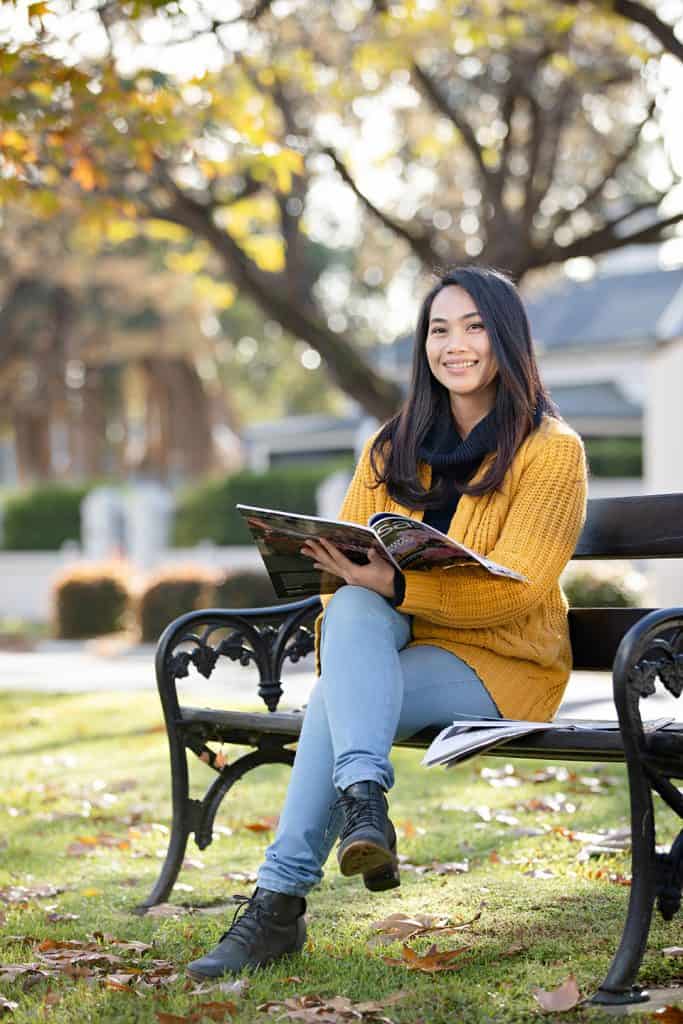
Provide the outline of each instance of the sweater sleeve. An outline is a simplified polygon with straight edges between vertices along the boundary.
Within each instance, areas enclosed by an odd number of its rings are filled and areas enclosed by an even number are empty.
[[[383,511],[383,496],[385,492],[383,486],[375,487],[376,480],[370,461],[370,450],[374,441],[374,435],[366,444],[360,457],[340,510],[338,518],[343,521],[366,525],[370,517],[377,511]],[[332,595],[325,594],[320,596],[324,610]]]
[[[397,610],[456,628],[492,627],[522,617],[538,604],[557,582],[562,571],[574,551],[585,516],[586,472],[584,450],[579,438],[572,434],[564,434],[558,437],[547,439],[523,470],[499,537],[493,549],[485,553],[490,559],[524,575],[527,583],[494,576],[481,567],[459,567],[449,570],[405,571],[405,599]]]

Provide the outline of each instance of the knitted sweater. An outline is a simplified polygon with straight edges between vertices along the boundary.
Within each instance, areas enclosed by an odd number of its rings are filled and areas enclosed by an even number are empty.
[[[574,551],[585,516],[586,492],[586,465],[582,441],[563,421],[544,416],[540,425],[523,441],[498,491],[480,496],[462,495],[448,532],[452,538],[526,577],[525,583],[491,575],[480,566],[405,572],[405,597],[398,610],[412,616],[412,645],[431,644],[455,653],[476,671],[504,717],[548,721],[558,709],[572,667],[566,601],[559,587],[559,576]],[[363,451],[339,515],[344,520],[365,524],[373,513],[384,510],[422,519],[423,512],[405,508],[390,498],[384,485],[373,488],[374,479],[369,458],[372,438]],[[473,480],[481,479],[494,456],[486,456]],[[431,469],[421,462],[420,478],[428,486]],[[319,653],[321,614],[316,623],[316,649]],[[324,607],[331,596],[322,597]]]

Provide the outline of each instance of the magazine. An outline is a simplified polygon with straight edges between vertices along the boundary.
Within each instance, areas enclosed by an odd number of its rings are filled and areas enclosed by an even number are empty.
[[[478,554],[433,527],[405,516],[389,513],[377,513],[371,517],[367,526],[238,504],[237,509],[244,517],[262,557],[278,597],[299,598],[320,593],[331,593],[343,584],[341,578],[314,568],[312,560],[299,551],[306,540],[326,539],[337,546],[355,564],[367,564],[369,549],[373,547],[399,570],[449,569],[465,565],[479,565],[490,573],[525,583],[525,577]]]
[[[421,763],[425,766],[443,765],[449,767],[458,764],[499,744],[541,731],[556,730],[580,731],[585,730],[619,730],[619,723],[615,720],[598,721],[588,720],[584,721],[555,719],[551,722],[538,722],[504,719],[457,719],[437,735],[425,753]],[[651,732],[664,728],[674,722],[673,718],[663,718],[644,723],[644,731]]]

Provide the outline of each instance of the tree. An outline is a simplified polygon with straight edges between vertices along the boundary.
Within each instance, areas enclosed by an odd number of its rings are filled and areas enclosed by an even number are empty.
[[[28,184],[35,208],[47,213],[66,196],[79,195],[85,215],[115,222],[171,224],[184,233],[185,243],[204,253],[208,279],[248,296],[271,319],[318,351],[335,381],[369,412],[383,419],[397,408],[399,389],[372,369],[359,343],[377,334],[379,288],[414,287],[415,277],[440,264],[475,259],[505,267],[517,278],[573,257],[593,257],[632,243],[659,243],[683,218],[681,210],[662,207],[677,179],[658,133],[658,61],[667,25],[647,17],[649,10],[630,0],[616,0],[620,10],[527,0],[483,5],[394,3],[316,5],[296,0],[286,12],[261,1],[227,25],[196,4],[191,17],[182,4],[135,4],[135,17],[113,2],[97,9],[102,46],[96,59],[61,39],[66,60],[57,59],[48,45],[65,30],[34,4],[35,40],[6,48],[1,63],[0,106],[5,115],[3,193],[12,202]],[[185,81],[162,71],[121,67],[121,60],[146,33],[152,8],[176,55],[191,44],[213,46],[216,69]],[[345,227],[355,253],[351,274],[322,272],[314,244],[323,236],[329,245]],[[332,209],[341,191],[320,202],[320,190],[342,188],[356,200],[351,229]],[[326,236],[319,224],[324,216],[332,220]]]
[[[224,463],[215,450],[214,427],[222,425],[237,430],[222,388],[199,376],[198,364],[212,353],[207,341],[201,349],[200,310],[185,279],[167,269],[152,270],[153,245],[130,247],[128,252],[92,246],[96,239],[77,241],[78,230],[63,212],[47,236],[37,236],[35,221],[6,215],[0,251],[3,281],[0,309],[0,423],[13,430],[19,477],[24,481],[70,476],[93,477],[145,469],[161,476],[205,472]]]

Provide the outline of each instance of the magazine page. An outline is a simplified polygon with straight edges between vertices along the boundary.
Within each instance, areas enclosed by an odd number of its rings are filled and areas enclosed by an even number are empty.
[[[450,765],[460,762],[506,741],[548,729],[548,723],[540,722],[516,722],[501,720],[494,727],[491,722],[480,722],[473,726],[459,723],[449,726],[435,737],[420,763],[428,767],[436,765]]]
[[[369,523],[402,570],[417,570],[437,567],[451,568],[476,562],[493,574],[524,582],[525,577],[480,555],[427,524],[411,518],[390,513],[377,513],[370,518]]]
[[[300,553],[304,541],[324,538],[334,543],[353,563],[367,564],[369,548],[374,545],[381,550],[372,529],[360,525],[326,520],[317,517],[241,505],[236,506],[245,520],[271,579],[277,596],[296,599],[321,593],[332,593],[344,583],[342,579],[314,568],[312,559]]]

